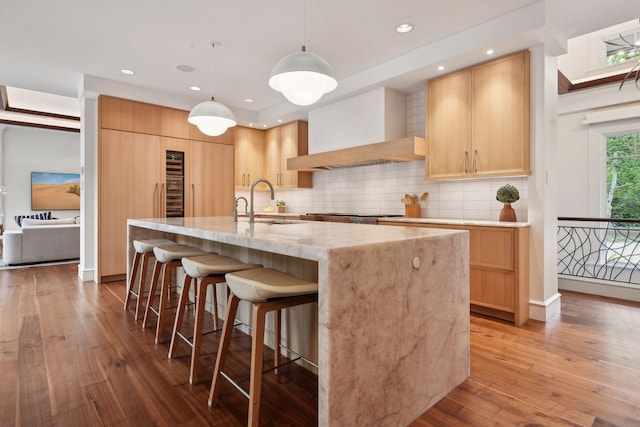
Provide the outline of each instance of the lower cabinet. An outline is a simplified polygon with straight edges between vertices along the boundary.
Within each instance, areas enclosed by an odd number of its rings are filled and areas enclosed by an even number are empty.
[[[470,300],[472,312],[502,319],[520,325],[529,318],[529,227],[503,227],[437,224],[418,222],[414,223],[380,222],[381,225],[409,226],[415,227],[457,229],[469,231],[470,289]]]

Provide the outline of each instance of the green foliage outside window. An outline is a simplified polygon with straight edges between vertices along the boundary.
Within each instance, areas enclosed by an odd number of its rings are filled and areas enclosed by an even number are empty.
[[[640,134],[636,133],[607,138],[607,216],[611,218],[623,218],[640,219]]]
[[[627,34],[622,36],[624,38],[618,38],[606,41],[607,45],[607,65],[613,65],[629,61],[630,60],[640,58],[640,33],[634,33],[632,34]]]

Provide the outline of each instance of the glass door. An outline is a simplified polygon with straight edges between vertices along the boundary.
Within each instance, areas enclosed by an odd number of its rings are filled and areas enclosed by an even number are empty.
[[[184,217],[184,152],[166,150],[166,190],[165,207],[166,217]]]

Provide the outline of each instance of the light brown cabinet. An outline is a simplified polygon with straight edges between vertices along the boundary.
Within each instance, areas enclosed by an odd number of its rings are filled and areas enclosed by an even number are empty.
[[[229,215],[233,207],[234,149],[233,144],[209,142],[178,137],[191,134],[192,125],[184,126],[188,112],[126,100],[101,96],[99,102],[99,117],[100,127],[98,146],[98,251],[98,276],[101,281],[120,280],[127,270],[127,219],[173,216],[202,216]],[[141,122],[157,116],[158,122],[152,126]],[[111,129],[120,125],[125,129]],[[228,135],[220,140],[229,140]]]
[[[291,171],[287,170],[287,159],[290,158],[308,154],[308,122],[296,121],[266,130],[265,132],[264,155],[264,176],[277,187],[284,188],[312,188],[312,176],[311,172],[307,172]]]
[[[431,228],[461,229],[469,231],[470,293],[471,311],[509,321],[520,325],[529,318],[529,227],[502,227],[450,225],[427,223],[416,223],[380,222],[384,225],[409,226]]]
[[[530,101],[529,62],[529,51],[525,51],[428,81],[427,86],[427,128],[428,150],[425,178],[431,180],[442,180],[460,178],[526,175],[530,173],[530,130],[529,105]]]
[[[249,188],[253,180],[263,177],[263,164],[264,142],[265,131],[251,128],[238,127],[235,132],[235,188],[245,190]]]
[[[99,116],[99,127],[102,129],[110,129],[127,131],[155,135],[160,135],[160,107],[155,105],[106,96],[100,96],[99,107],[100,111]]]
[[[233,178],[234,163],[233,165],[234,149],[233,145],[196,141],[191,141],[190,191],[191,209],[191,216],[197,217],[208,216],[218,216],[231,215],[233,206],[234,190],[233,186],[229,184]]]
[[[127,254],[126,246],[127,236],[127,218],[157,217],[161,215],[158,160],[160,148],[160,136],[107,129],[102,129],[100,133],[98,187],[99,194],[98,201],[98,239],[99,277],[104,277],[124,274],[126,270]]]

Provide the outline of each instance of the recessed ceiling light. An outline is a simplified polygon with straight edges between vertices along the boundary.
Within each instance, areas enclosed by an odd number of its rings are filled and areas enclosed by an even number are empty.
[[[282,120],[280,119],[278,119],[278,123],[282,123]]]
[[[446,68],[445,67],[441,65],[442,66],[438,66],[438,71],[442,71]]]
[[[128,75],[133,75],[136,73],[132,70],[128,69],[122,69],[119,71],[123,74]]]
[[[492,49],[488,49],[486,52],[487,55],[491,55],[494,54],[494,50]]]
[[[244,101],[246,103],[252,103],[255,101],[251,98],[245,98]]]
[[[193,72],[194,70],[194,68],[188,65],[182,64],[176,66],[176,69],[183,72]]]
[[[263,128],[266,128],[268,126],[265,124],[263,124]]]
[[[193,85],[195,86],[190,86],[189,89],[193,91],[200,91],[201,89],[201,87],[197,86]]]
[[[401,24],[396,27],[396,31],[399,33],[406,33],[412,31],[413,27],[413,25],[409,23],[405,23]]]
[[[249,126],[252,127],[255,125],[253,123],[249,123]]]

